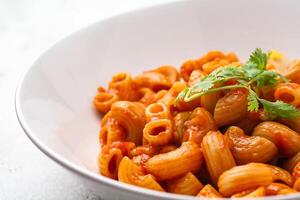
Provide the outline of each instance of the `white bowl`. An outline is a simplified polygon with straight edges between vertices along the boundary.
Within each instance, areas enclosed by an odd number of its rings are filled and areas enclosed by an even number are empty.
[[[54,45],[40,57],[22,79],[16,93],[16,110],[21,125],[28,136],[36,146],[48,156],[64,167],[78,175],[85,181],[90,188],[106,199],[196,199],[191,197],[158,192],[132,186],[109,179],[98,174],[96,160],[99,150],[98,135],[100,118],[96,113],[91,103],[93,97],[96,93],[96,88],[100,85],[106,86],[110,78],[114,73],[124,71],[134,74],[165,64],[178,66],[186,59],[199,57],[203,53],[209,50],[218,49],[225,51],[236,51],[243,59],[256,47],[267,49],[273,48],[278,49],[290,56],[295,57],[300,55],[300,6],[299,1],[216,1],[206,0],[198,1],[194,0],[174,3],[149,8],[120,15],[95,24],[72,35]],[[272,199],[298,199],[300,195],[285,197],[276,197]]]

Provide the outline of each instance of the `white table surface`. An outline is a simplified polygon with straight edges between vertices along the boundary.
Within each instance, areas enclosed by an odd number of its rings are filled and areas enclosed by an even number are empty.
[[[46,48],[54,42],[75,31],[96,21],[130,10],[153,5],[173,1],[171,0],[90,0],[88,1],[80,0],[0,0],[0,200],[74,200],[97,200],[102,198],[96,196],[82,185],[77,178],[57,164],[52,161],[36,148],[25,135],[18,124],[15,114],[14,107],[14,94],[17,83],[20,76]]]

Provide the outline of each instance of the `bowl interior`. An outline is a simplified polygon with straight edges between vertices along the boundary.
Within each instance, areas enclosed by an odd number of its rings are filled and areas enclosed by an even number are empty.
[[[209,50],[217,49],[225,51],[235,51],[241,58],[245,58],[254,48],[259,47],[266,49],[277,49],[292,57],[299,55],[300,31],[300,7],[298,1],[217,1],[203,0],[178,2],[157,7],[144,9],[119,16],[97,23],[70,36],[55,45],[39,58],[25,76],[18,91],[17,100],[19,107],[19,115],[22,115],[23,122],[33,137],[47,147],[67,160],[85,169],[97,173],[96,159],[99,151],[98,137],[100,116],[94,110],[91,102],[98,86],[106,86],[112,75],[117,72],[128,72],[135,74],[161,65],[168,64],[178,66],[185,60],[198,57]]]

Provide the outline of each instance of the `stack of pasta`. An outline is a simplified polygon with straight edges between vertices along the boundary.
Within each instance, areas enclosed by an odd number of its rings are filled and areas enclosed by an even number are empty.
[[[98,159],[99,170],[102,175],[126,183],[150,189],[180,194],[217,198],[222,197],[256,197],[297,193],[300,189],[300,119],[297,108],[300,104],[300,61],[289,61],[277,51],[270,51],[267,55],[257,50],[246,63],[241,63],[234,53],[225,54],[219,51],[211,51],[198,59],[185,61],[178,72],[173,66],[163,66],[143,73],[134,77],[127,73],[119,73],[112,77],[107,90],[102,87],[98,88],[98,93],[92,102],[101,113],[105,114],[101,121],[101,130],[99,136],[102,147]]]

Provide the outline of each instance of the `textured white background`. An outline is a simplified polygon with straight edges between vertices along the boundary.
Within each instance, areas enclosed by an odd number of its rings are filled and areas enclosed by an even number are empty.
[[[97,200],[101,198],[88,191],[74,176],[58,165],[49,159],[32,144],[22,131],[15,116],[14,105],[14,94],[17,83],[20,76],[45,49],[54,42],[71,33],[94,22],[120,13],[139,8],[173,1],[170,0],[60,0],[0,0],[0,200],[73,200]]]

